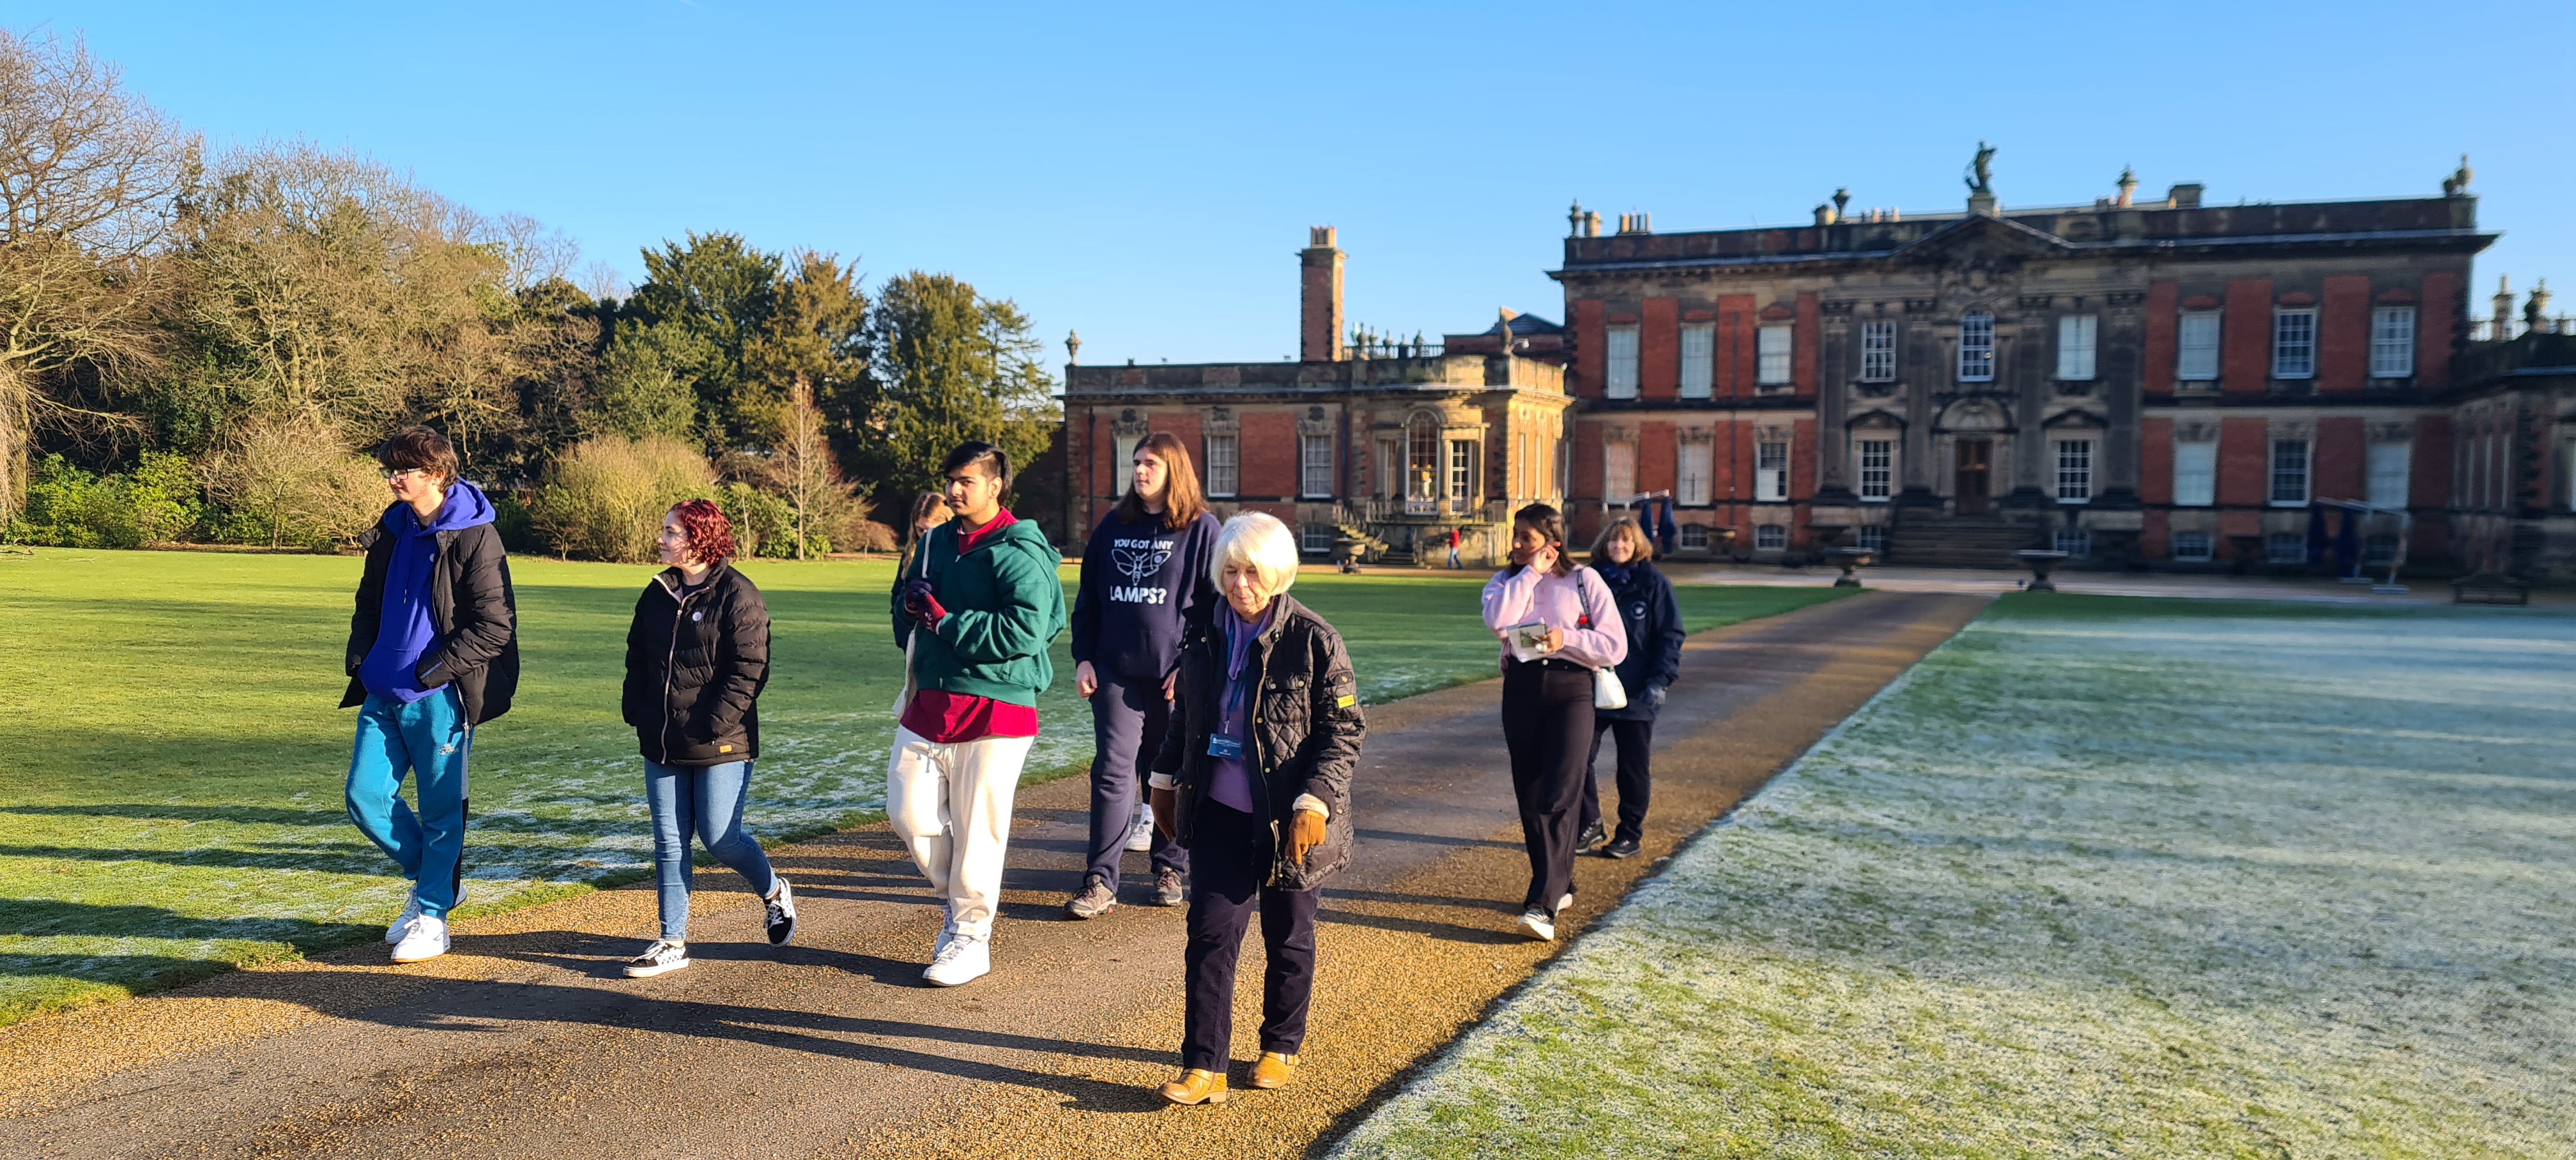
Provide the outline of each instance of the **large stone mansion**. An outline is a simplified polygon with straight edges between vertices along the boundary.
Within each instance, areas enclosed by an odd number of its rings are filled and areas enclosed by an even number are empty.
[[[1169,429],[1198,450],[1207,491],[1222,510],[1259,507],[1301,528],[1313,553],[1355,536],[1379,559],[1428,561],[1453,528],[1478,564],[1498,555],[1512,508],[1538,499],[1564,506],[1580,537],[1647,494],[1674,497],[1684,558],[1793,559],[1832,545],[1878,547],[1895,563],[2002,564],[2015,547],[2058,547],[2089,561],[2178,568],[2295,569],[2310,560],[2312,502],[2360,503],[2369,559],[2539,578],[2576,562],[2576,338],[2535,290],[2519,328],[2502,290],[2483,328],[2469,319],[2471,259],[2497,236],[2478,229],[2465,163],[2436,197],[2210,206],[2194,183],[2142,201],[2129,174],[2090,206],[2004,207],[1980,153],[1964,211],[1931,215],[1852,209],[1840,193],[1802,226],[1656,234],[1645,215],[1625,215],[1614,232],[1577,206],[1560,267],[1565,326],[1509,312],[1484,331],[1409,342],[1349,333],[1340,310],[1344,255],[1326,226],[1303,252],[1298,361],[1069,367],[1066,382],[1067,522],[1086,530],[1120,494],[1135,439]]]

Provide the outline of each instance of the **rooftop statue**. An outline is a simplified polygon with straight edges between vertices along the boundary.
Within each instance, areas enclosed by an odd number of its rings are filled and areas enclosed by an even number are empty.
[[[1981,194],[1991,193],[1991,158],[1997,150],[1982,140],[1970,166],[1972,173],[1964,179],[1972,193]]]

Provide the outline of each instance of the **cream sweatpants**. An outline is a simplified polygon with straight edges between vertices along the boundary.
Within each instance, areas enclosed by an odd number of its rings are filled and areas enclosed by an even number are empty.
[[[1017,781],[1035,738],[994,738],[940,745],[899,726],[888,772],[887,808],[891,825],[936,893],[946,901],[948,933],[979,939],[989,938],[998,903]]]

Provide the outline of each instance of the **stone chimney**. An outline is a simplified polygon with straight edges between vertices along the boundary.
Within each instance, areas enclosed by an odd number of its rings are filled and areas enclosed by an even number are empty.
[[[1301,301],[1300,360],[1310,362],[1340,361],[1343,357],[1343,269],[1346,255],[1336,247],[1336,229],[1331,226],[1310,227],[1310,246],[1301,251]]]
[[[2513,325],[2512,321],[2514,297],[2509,289],[2509,276],[2500,275],[2498,289],[2492,299],[2491,339],[2495,341],[2505,341],[2513,338]]]
[[[2123,209],[2132,207],[2134,191],[2139,184],[2131,167],[2125,167],[2116,183],[2117,193],[2116,206]]]
[[[2184,209],[2200,208],[2204,187],[2203,183],[2177,183],[2170,187],[2168,202],[2169,208]]]

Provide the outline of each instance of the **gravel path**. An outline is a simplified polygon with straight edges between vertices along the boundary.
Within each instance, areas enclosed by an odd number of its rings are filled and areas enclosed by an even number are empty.
[[[1525,876],[1489,681],[1376,707],[1356,794],[1363,847],[1327,894],[1319,943],[1319,983],[1305,1065],[1294,1086],[1211,1109],[1162,1109],[1149,1090],[1177,1070],[1181,911],[1130,905],[1088,924],[1064,920],[1060,904],[1078,878],[1086,793],[1079,778],[1034,788],[1021,798],[994,975],[959,991],[931,990],[917,978],[938,920],[907,860],[882,825],[836,834],[775,853],[805,902],[798,945],[774,954],[757,936],[757,909],[727,872],[702,872],[690,970],[636,983],[614,972],[651,932],[651,891],[620,889],[460,926],[455,954],[408,968],[388,968],[372,946],[235,975],[150,998],[31,1021],[0,1033],[0,1155],[42,1157],[285,1156],[991,1156],[1300,1155],[1338,1134],[1553,952],[1511,933]],[[1679,841],[1724,811],[1983,607],[1977,597],[1883,592],[1695,636],[1662,723],[1648,859],[1582,862],[1574,930],[1602,911]],[[1249,1057],[1258,985],[1243,989],[1237,1058]],[[1144,895],[1143,857],[1133,856],[1127,897]]]

